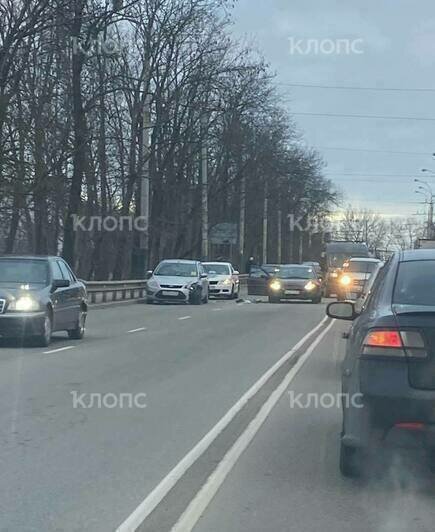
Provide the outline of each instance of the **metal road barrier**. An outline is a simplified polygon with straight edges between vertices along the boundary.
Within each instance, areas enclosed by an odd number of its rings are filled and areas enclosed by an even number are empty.
[[[107,303],[130,300],[139,300],[145,297],[146,280],[125,280],[121,281],[83,281],[86,285],[90,304]],[[239,277],[241,288],[246,286],[248,276],[242,273]]]

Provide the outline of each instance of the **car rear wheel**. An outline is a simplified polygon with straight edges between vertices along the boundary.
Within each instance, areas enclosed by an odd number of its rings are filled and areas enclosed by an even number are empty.
[[[347,446],[342,443],[340,445],[340,470],[343,476],[351,478],[356,478],[361,476],[362,472],[362,450],[359,448]]]
[[[51,314],[48,310],[44,317],[43,332],[35,338],[35,342],[37,346],[42,347],[47,347],[51,344],[52,328],[52,318]]]
[[[316,297],[311,300],[313,304],[317,304],[321,303],[322,299],[322,296],[320,295]]]
[[[76,327],[74,329],[68,330],[68,335],[70,339],[80,340],[84,338],[85,332],[86,312],[82,310],[81,309],[78,319]]]

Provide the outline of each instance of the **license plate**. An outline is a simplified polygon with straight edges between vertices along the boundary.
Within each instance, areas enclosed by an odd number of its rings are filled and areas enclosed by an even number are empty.
[[[178,292],[172,291],[162,291],[162,295],[165,296],[171,296],[175,297],[178,296]]]
[[[300,293],[300,291],[298,290],[285,290],[285,294],[288,295],[299,295]]]

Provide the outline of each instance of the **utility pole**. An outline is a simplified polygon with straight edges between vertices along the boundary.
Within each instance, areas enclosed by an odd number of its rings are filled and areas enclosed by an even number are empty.
[[[244,173],[241,177],[240,188],[240,202],[239,225],[239,268],[244,267],[244,257],[245,235],[245,227],[246,205],[246,185]]]
[[[265,264],[267,263],[267,257],[268,223],[268,192],[267,181],[265,182],[264,193],[263,218],[263,227],[262,250],[262,263]]]
[[[136,221],[135,226],[137,233],[135,247],[133,251],[132,266],[132,276],[136,279],[143,279],[149,262],[149,229],[150,207],[149,151],[151,119],[151,95],[147,92],[145,99],[142,120],[142,170],[138,190],[138,206],[137,213],[139,218]],[[147,90],[146,79],[145,77],[145,90]]]
[[[433,210],[434,206],[433,201],[433,195],[431,194],[429,203],[428,216],[428,239],[432,239],[434,235],[433,226]]]
[[[278,264],[281,264],[282,258],[282,214],[281,207],[279,207],[277,214],[277,260]]]
[[[201,119],[201,203],[202,207],[201,211],[202,215],[201,232],[201,250],[202,260],[207,260],[209,251],[208,230],[208,154],[206,138],[207,122],[207,117],[203,112]]]

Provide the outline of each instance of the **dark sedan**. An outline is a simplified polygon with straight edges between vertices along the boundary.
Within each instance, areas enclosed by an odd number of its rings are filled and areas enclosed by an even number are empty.
[[[340,319],[354,320],[349,336],[342,372],[343,410],[343,423],[340,464],[342,473],[347,476],[360,475],[366,462],[365,451],[387,439],[393,443],[395,439],[411,432],[427,449],[431,468],[435,466],[435,250],[414,250],[397,253],[379,272],[364,306],[358,310],[352,302],[332,302],[327,309],[329,316]]]
[[[285,299],[293,299],[308,300],[314,303],[320,303],[322,296],[322,286],[321,282],[313,268],[309,266],[297,264],[288,264],[275,267],[273,272],[266,272],[263,267],[251,271],[248,281],[248,295],[268,295],[270,303],[275,303]]]
[[[14,337],[21,338],[27,336],[33,337],[39,346],[48,346],[53,332],[62,330],[67,331],[70,338],[75,339],[80,339],[84,336],[87,311],[87,296],[85,284],[78,280],[66,262],[59,257],[3,256],[0,260],[0,337]]]

